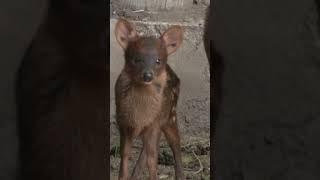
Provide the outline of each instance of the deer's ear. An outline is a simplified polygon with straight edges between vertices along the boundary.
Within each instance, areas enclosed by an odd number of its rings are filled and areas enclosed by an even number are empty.
[[[115,34],[117,41],[122,48],[125,49],[127,48],[129,42],[137,38],[137,34],[134,26],[130,23],[124,19],[119,19],[116,25],[115,30]]]
[[[167,52],[168,55],[172,54],[174,52],[179,48],[182,43],[183,37],[183,31],[181,27],[179,26],[172,26],[166,31],[165,31],[161,37],[161,38],[165,45]]]

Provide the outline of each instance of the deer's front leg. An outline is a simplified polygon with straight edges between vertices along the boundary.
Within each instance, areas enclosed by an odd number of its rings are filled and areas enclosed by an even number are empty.
[[[118,180],[128,180],[128,173],[129,175],[128,168],[129,158],[132,142],[133,138],[129,131],[121,130],[120,133],[120,152],[121,158],[119,176]]]
[[[143,137],[143,141],[145,152],[146,153],[141,155],[146,155],[146,157],[141,157],[147,159],[145,160],[149,171],[149,180],[157,180],[157,176],[158,160],[158,149],[161,132],[159,125],[156,122],[155,124],[148,128],[144,134]]]

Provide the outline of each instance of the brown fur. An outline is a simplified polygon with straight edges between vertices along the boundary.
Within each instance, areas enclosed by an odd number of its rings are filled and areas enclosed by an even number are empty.
[[[149,179],[153,180],[157,178],[157,167],[159,139],[163,131],[170,146],[173,151],[175,159],[175,163],[176,179],[184,179],[181,159],[180,144],[180,140],[176,118],[176,108],[179,92],[180,83],[179,79],[167,63],[167,56],[175,51],[180,46],[182,39],[182,33],[181,28],[176,26],[169,29],[158,39],[151,37],[138,37],[132,25],[121,18],[116,25],[116,37],[120,45],[125,51],[125,56],[126,62],[124,68],[117,80],[115,88],[116,98],[116,107],[117,121],[120,129],[121,159],[119,180],[127,180],[129,177],[128,166],[128,162],[131,145],[134,138],[139,137],[143,140],[143,148],[130,179],[138,179],[146,162],[149,172]],[[153,72],[154,77],[150,84],[144,84],[141,75],[145,69]],[[154,65],[155,59],[160,59],[161,63]],[[136,59],[143,61],[137,61]]]

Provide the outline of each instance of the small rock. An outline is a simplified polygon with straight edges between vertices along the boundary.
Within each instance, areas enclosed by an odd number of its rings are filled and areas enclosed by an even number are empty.
[[[159,179],[165,179],[169,177],[169,176],[165,174],[161,174],[160,176],[159,174]]]
[[[197,5],[198,4],[198,0],[193,0],[193,4]]]

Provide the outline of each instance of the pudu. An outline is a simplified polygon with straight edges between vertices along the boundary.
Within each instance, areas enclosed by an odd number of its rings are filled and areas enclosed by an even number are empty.
[[[118,122],[120,133],[120,148],[121,159],[119,177],[120,180],[126,180],[129,178],[128,165],[129,155],[133,139],[137,137],[141,138],[143,143],[143,147],[130,179],[138,179],[141,174],[143,166],[146,164],[149,172],[149,180],[157,179],[158,148],[161,132],[163,132],[170,147],[173,152],[175,163],[175,173],[176,179],[184,179],[180,146],[180,138],[177,124],[176,109],[179,94],[180,80],[167,63],[167,58],[178,49],[182,42],[183,36],[182,28],[179,26],[173,26],[163,33],[160,38],[150,37],[139,37],[133,25],[124,19],[119,19],[116,25],[115,32],[116,38],[120,46],[124,49],[125,59],[125,64],[123,69],[116,82],[115,89],[117,124]]]

